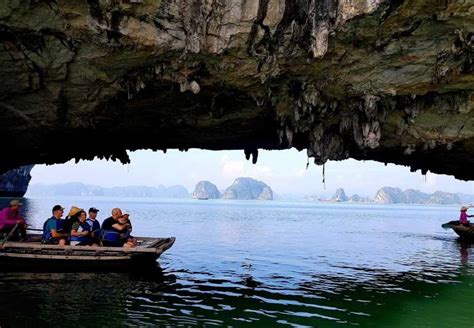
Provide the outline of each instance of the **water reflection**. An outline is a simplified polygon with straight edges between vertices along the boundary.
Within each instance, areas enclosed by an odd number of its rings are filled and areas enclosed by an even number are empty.
[[[469,254],[470,252],[471,244],[470,244],[463,242],[459,242],[459,247],[461,259],[461,263],[464,265],[468,265],[469,263]]]
[[[363,326],[393,326],[401,320],[410,320],[427,311],[425,307],[431,298],[446,304],[445,299],[455,294],[458,301],[464,303],[474,301],[474,291],[464,286],[474,283],[472,275],[459,274],[459,268],[453,266],[442,274],[433,275],[434,268],[429,268],[422,276],[417,271],[398,274],[382,271],[369,271],[370,279],[363,278],[364,270],[355,276],[312,275],[290,288],[273,288],[272,283],[256,282],[251,275],[239,280],[228,280],[196,272],[169,272],[158,269],[148,272],[128,274],[124,273],[0,273],[0,303],[0,323],[2,327],[15,326],[47,326],[52,318],[57,318],[60,308],[61,325],[102,326],[141,325],[236,325],[243,326],[257,324],[263,326],[281,324],[330,327],[345,324],[355,324]],[[427,312],[421,327],[448,327],[454,322],[444,320],[445,324],[435,323]],[[396,317],[391,314],[392,309],[399,309],[408,306],[409,311],[396,311]],[[290,285],[296,281],[286,281]]]

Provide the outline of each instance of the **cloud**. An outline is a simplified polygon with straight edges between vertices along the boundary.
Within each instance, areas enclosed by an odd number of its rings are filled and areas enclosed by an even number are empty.
[[[241,160],[231,160],[229,157],[223,156],[221,163],[222,167],[221,170],[223,175],[233,179],[239,177],[269,178],[273,176],[273,172],[271,167],[266,165],[253,164],[247,161]]]

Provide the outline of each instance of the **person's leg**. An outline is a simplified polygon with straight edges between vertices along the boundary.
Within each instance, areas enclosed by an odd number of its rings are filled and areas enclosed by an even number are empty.
[[[26,225],[20,224],[17,229],[18,229],[19,233],[21,237],[21,240],[26,240],[27,238]]]

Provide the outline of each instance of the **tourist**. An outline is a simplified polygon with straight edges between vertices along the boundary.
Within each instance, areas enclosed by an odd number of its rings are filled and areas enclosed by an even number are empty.
[[[16,240],[20,239],[19,235],[21,236],[21,240],[26,240],[26,229],[27,225],[25,220],[21,216],[19,212],[20,208],[22,205],[21,201],[15,199],[10,201],[10,205],[2,210],[0,212],[0,232],[9,234],[15,226],[18,225],[16,229],[12,235],[12,240]]]
[[[468,207],[466,207],[462,206],[460,212],[460,217],[459,221],[461,225],[468,226],[469,228],[470,224],[470,223],[467,218],[469,217],[473,217],[474,215],[467,215],[467,213]]]
[[[114,208],[112,211],[112,216],[104,220],[102,224],[102,240],[103,246],[119,247],[123,246],[123,241],[120,235],[126,232],[130,225],[128,224],[120,225],[119,220],[122,216],[122,211],[118,208]]]
[[[137,239],[131,236],[132,228],[131,221],[130,223],[129,216],[131,216],[127,213],[125,213],[117,220],[120,225],[125,227],[125,231],[120,234],[120,237],[122,241],[124,247],[136,247],[137,243]]]
[[[86,222],[87,218],[87,214],[83,209],[76,214],[77,218],[78,216],[78,221],[73,223],[71,230],[70,244],[74,246],[87,246],[92,244],[91,233],[90,229],[91,229],[90,225]],[[99,245],[94,245],[97,246]]]
[[[101,244],[100,239],[100,232],[101,230],[99,221],[97,219],[97,214],[99,211],[96,207],[91,207],[88,212],[89,213],[89,217],[86,222],[89,224],[91,233],[91,238],[93,243],[99,245]]]
[[[71,208],[68,214],[64,220],[64,222],[63,226],[64,232],[69,234],[71,232],[72,226],[74,223],[79,221],[78,215],[80,211],[84,210],[80,208],[75,206],[71,206]]]
[[[62,246],[66,245],[68,234],[64,232],[63,226],[64,222],[61,218],[64,212],[64,208],[60,205],[55,205],[52,210],[52,217],[45,221],[43,228],[42,243],[47,244],[57,244]]]

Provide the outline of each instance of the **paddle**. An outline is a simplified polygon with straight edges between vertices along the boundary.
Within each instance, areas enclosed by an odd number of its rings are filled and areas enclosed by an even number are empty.
[[[26,228],[26,230],[30,231],[43,232],[43,229],[31,228]]]
[[[4,246],[16,230],[18,228],[19,224],[17,223],[9,233],[5,239],[0,245],[0,249],[3,249]]]

